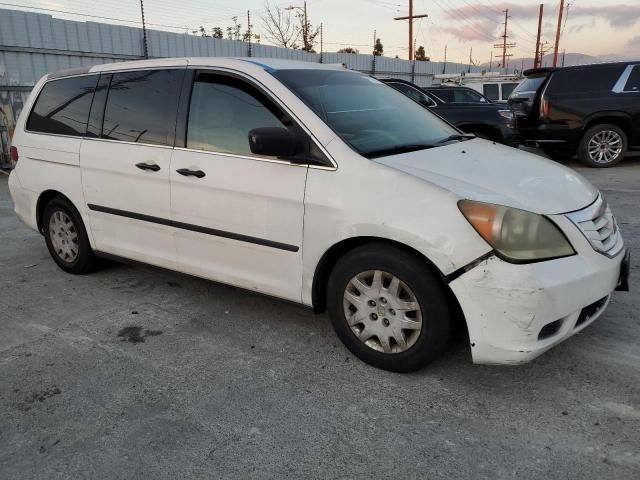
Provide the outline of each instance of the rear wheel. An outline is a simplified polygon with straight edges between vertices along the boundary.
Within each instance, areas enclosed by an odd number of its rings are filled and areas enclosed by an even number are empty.
[[[612,124],[604,124],[594,126],[587,130],[581,139],[578,152],[579,159],[586,165],[599,168],[612,166],[622,160],[627,150],[627,137],[623,130],[617,126]]]
[[[62,197],[56,197],[46,205],[43,217],[43,229],[47,247],[54,261],[66,272],[77,274],[87,273],[93,269],[95,257],[89,243],[85,228],[80,215],[71,203]]]
[[[370,244],[355,249],[340,260],[330,275],[327,292],[328,308],[337,335],[349,350],[363,361],[380,368],[398,372],[406,372],[416,370],[425,366],[442,355],[448,345],[450,336],[450,315],[445,294],[438,280],[428,267],[419,258],[396,247],[382,244]]]

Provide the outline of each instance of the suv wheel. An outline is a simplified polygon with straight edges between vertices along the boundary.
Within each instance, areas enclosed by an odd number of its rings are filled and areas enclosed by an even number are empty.
[[[410,372],[425,366],[442,355],[448,345],[450,336],[450,316],[445,292],[434,274],[414,256],[396,247],[382,244],[370,244],[355,249],[341,259],[330,275],[327,292],[328,308],[337,335],[349,350],[363,361],[380,368],[398,372]]]
[[[92,270],[95,258],[89,242],[83,222],[79,214],[70,202],[63,198],[58,197],[51,200],[45,207],[43,219],[44,234],[47,247],[54,260],[64,271],[75,274],[83,274]]]
[[[587,165],[593,167],[609,167],[622,160],[627,150],[627,137],[623,130],[615,125],[609,124],[603,124],[591,127],[583,136],[580,142],[578,152],[578,156],[581,161]]]

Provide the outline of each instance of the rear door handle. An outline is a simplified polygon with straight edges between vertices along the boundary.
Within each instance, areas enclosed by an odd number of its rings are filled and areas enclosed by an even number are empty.
[[[184,168],[176,170],[176,172],[184,176],[194,176],[198,178],[203,178],[207,174],[201,170],[192,170]]]
[[[135,166],[140,169],[145,170],[156,172],[160,170],[160,166],[156,164],[142,163],[137,163]]]

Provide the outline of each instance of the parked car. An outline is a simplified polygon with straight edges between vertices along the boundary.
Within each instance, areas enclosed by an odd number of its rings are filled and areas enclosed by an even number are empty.
[[[512,93],[508,103],[518,115],[518,123],[524,144],[541,147],[549,157],[559,160],[570,158],[576,155],[585,164],[594,167],[609,167],[622,160],[629,148],[640,148],[640,62],[624,62],[555,68],[543,68],[524,71],[526,78]]]
[[[424,107],[429,109],[443,118],[464,132],[473,134],[481,138],[517,147],[520,142],[514,113],[508,108],[491,103],[468,103],[446,102],[434,93],[424,91],[419,87],[411,82],[398,79],[381,79],[381,81],[399,91]]]
[[[336,67],[272,59],[210,59],[163,59],[116,63],[47,75],[38,82],[17,122],[11,150],[15,166],[8,180],[17,215],[29,226],[42,233],[52,258],[62,270],[75,274],[89,273],[97,256],[143,262],[304,304],[319,312],[328,310],[339,338],[355,355],[375,366],[395,371],[411,371],[427,364],[444,353],[453,329],[468,330],[473,360],[478,363],[522,364],[586,327],[603,313],[616,286],[626,288],[629,260],[615,220],[601,193],[578,174],[541,157],[464,135],[436,115],[370,76]]]
[[[441,86],[423,87],[422,90],[435,96],[442,101],[448,103],[494,103],[486,97],[472,88],[461,86]]]

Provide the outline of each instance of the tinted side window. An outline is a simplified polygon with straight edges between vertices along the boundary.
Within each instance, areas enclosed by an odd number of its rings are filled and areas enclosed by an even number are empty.
[[[37,99],[27,122],[27,130],[45,133],[84,136],[86,129],[87,121],[95,87],[98,79],[98,75],[90,75],[53,80],[45,84]]]
[[[293,125],[277,107],[255,88],[239,80],[220,75],[202,74],[194,82],[189,109],[186,146],[193,149],[249,156],[253,156],[249,146],[248,135],[252,129],[264,127],[287,127]]]
[[[622,73],[625,67],[624,65],[607,65],[582,69],[560,70],[553,74],[546,92],[551,95],[568,93],[572,94],[581,93],[610,91]]]
[[[636,65],[633,69],[624,87],[624,91],[633,91],[637,92],[640,91],[640,65]]]
[[[426,94],[408,85],[400,83],[390,83],[391,86],[402,93],[406,96],[417,102],[424,103],[432,103],[427,98]]]
[[[483,92],[484,96],[493,101],[499,100],[499,85],[497,84],[484,84],[483,87]]]
[[[480,102],[482,97],[478,94],[470,90],[463,89],[454,90],[454,101],[461,103],[476,103]]]
[[[433,90],[433,92],[432,93],[445,102],[453,102],[454,100],[453,92],[450,90],[443,89],[439,89],[437,90]]]
[[[102,138],[124,141],[161,145],[173,145],[179,90],[184,71],[185,70],[155,70],[115,73],[112,77],[105,109],[102,133]]]

